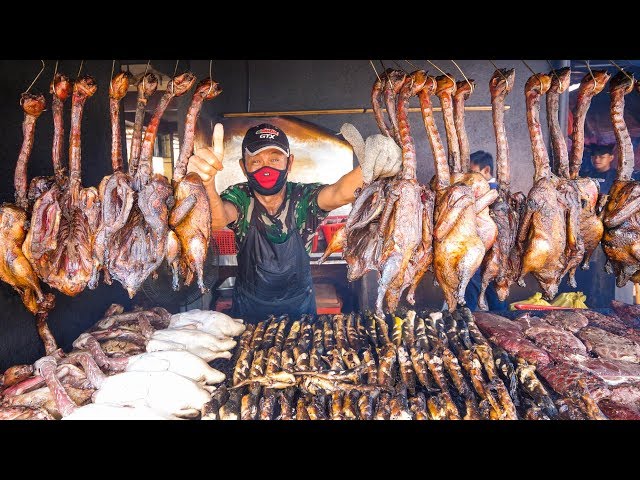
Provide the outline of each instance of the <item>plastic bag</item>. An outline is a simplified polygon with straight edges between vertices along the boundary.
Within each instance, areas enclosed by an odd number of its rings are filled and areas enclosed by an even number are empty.
[[[571,308],[588,308],[585,303],[586,299],[586,295],[583,294],[583,292],[566,292],[558,295],[550,305]]]
[[[510,304],[510,310],[516,310],[515,305],[535,305],[550,306],[550,303],[542,298],[542,293],[536,292],[533,296],[527,299],[519,301],[514,302]]]

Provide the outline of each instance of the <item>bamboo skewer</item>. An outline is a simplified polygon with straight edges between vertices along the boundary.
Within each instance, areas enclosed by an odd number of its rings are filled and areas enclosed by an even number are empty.
[[[373,108],[353,108],[351,109],[335,109],[313,110],[276,111],[264,112],[251,112],[229,113],[222,114],[225,118],[248,117],[288,116],[320,115],[335,114],[358,114],[373,113]],[[491,111],[492,106],[465,106],[465,111]],[[420,112],[421,108],[409,108],[409,112]],[[442,107],[434,107],[433,111],[440,111]],[[510,106],[505,106],[505,110],[510,109]]]

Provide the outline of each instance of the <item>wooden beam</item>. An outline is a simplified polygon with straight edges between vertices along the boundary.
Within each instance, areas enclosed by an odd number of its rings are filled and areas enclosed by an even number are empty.
[[[351,109],[336,109],[314,110],[275,111],[265,112],[251,112],[229,113],[222,114],[225,118],[248,117],[292,116],[319,115],[363,114],[373,113],[373,108],[353,108]],[[491,111],[493,107],[489,106],[466,106],[464,111]],[[415,107],[417,108],[409,108],[409,112],[420,112],[421,108]],[[441,107],[434,107],[432,111],[441,111]],[[505,110],[511,109],[510,106],[505,106]]]

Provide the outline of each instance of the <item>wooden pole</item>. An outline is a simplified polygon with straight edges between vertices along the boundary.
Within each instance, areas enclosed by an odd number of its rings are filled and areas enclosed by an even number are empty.
[[[313,110],[276,111],[264,112],[252,112],[228,113],[222,114],[224,118],[250,117],[292,116],[319,115],[363,114],[373,113],[373,108],[353,108],[351,109],[335,109]],[[490,106],[465,106],[465,111],[491,111],[492,107]],[[421,108],[415,107],[417,108],[409,108],[409,112],[420,112]],[[434,107],[433,111],[441,111],[441,107]],[[505,106],[505,110],[510,109],[510,106]]]

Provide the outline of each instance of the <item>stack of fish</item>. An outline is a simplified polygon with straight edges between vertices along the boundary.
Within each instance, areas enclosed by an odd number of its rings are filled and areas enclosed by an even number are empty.
[[[306,317],[293,321],[286,317],[272,317],[246,329],[231,364],[232,374],[228,375],[226,386],[218,389],[204,410],[203,419],[330,419],[334,420],[369,419],[417,419],[550,419],[563,417],[554,403],[555,393],[545,388],[536,373],[535,366],[522,359],[516,359],[500,348],[493,345],[481,334],[469,309],[463,308],[451,313],[409,311],[403,318],[395,317],[392,327],[376,315],[355,313],[343,315]]]

